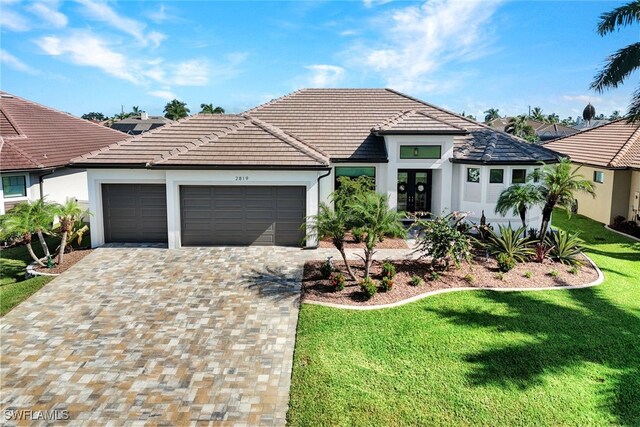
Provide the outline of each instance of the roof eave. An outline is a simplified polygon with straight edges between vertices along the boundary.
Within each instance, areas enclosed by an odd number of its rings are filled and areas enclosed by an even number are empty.
[[[452,158],[449,160],[453,163],[467,164],[482,165],[538,165],[542,162],[548,164],[558,163],[560,159],[556,158],[543,160],[535,160],[531,159],[523,160],[491,160],[487,161],[468,159]]]
[[[202,165],[158,164],[152,165],[136,163],[134,164],[120,164],[82,163],[77,163],[70,166],[76,168],[99,169],[144,169],[167,170],[257,170],[330,170],[330,166],[326,165],[309,166],[285,165]]]
[[[470,133],[467,131],[459,131],[455,130],[445,131],[432,131],[424,130],[420,131],[416,130],[386,130],[382,131],[373,131],[372,133],[377,136],[392,135],[448,135],[467,135]]]

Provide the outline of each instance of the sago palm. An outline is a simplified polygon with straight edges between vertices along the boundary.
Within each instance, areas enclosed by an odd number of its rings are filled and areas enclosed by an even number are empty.
[[[530,175],[529,179],[541,182],[539,187],[544,200],[544,204],[542,212],[542,220],[539,239],[543,242],[551,219],[551,215],[555,206],[562,207],[570,214],[575,199],[573,193],[580,192],[591,194],[595,198],[595,192],[592,183],[584,178],[579,172],[580,167],[575,168],[569,159],[564,158],[554,165],[547,165],[535,171]]]
[[[505,216],[510,210],[515,215],[519,215],[523,227],[526,227],[526,213],[529,208],[535,205],[542,204],[544,199],[539,187],[532,184],[527,184],[523,185],[515,184],[502,191],[496,204],[495,212]]]
[[[33,218],[34,230],[37,235],[44,252],[45,257],[49,258],[50,252],[44,236],[45,233],[49,233],[52,227],[54,219],[58,210],[58,204],[46,202],[43,198],[38,200],[29,204],[29,208],[31,211],[31,217]]]
[[[35,255],[32,245],[32,236],[36,228],[36,220],[33,215],[33,210],[31,204],[27,202],[22,202],[14,207],[13,209],[3,216],[2,226],[3,228],[2,233],[6,235],[12,235],[21,236],[23,243],[26,245],[28,253],[37,264],[43,267],[46,265]]]

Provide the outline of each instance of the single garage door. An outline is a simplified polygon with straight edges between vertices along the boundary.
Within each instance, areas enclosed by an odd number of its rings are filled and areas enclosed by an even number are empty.
[[[102,190],[105,242],[141,242],[148,243],[167,242],[167,224],[166,191],[165,184],[102,184]]]
[[[305,234],[300,228],[306,217],[306,188],[298,186],[180,186],[182,246],[230,245],[266,245],[299,246]]]

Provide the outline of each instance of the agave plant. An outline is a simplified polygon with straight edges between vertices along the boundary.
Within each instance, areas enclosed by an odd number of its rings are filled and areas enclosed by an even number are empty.
[[[522,227],[516,230],[508,226],[499,225],[499,234],[493,230],[489,230],[489,237],[485,245],[487,249],[492,255],[505,254],[519,262],[524,262],[533,255],[533,251],[528,245],[529,241],[526,235],[526,228]]]
[[[558,230],[547,234],[547,244],[552,246],[550,254],[551,258],[561,263],[573,266],[579,266],[583,263],[577,258],[581,252],[580,241],[578,237],[578,233],[574,234],[570,234],[563,230]]]

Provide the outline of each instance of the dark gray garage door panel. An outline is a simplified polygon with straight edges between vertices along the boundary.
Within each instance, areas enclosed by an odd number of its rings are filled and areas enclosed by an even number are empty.
[[[105,243],[116,242],[167,242],[166,187],[162,184],[102,184],[102,190]]]
[[[296,246],[300,244],[305,234],[300,229],[306,214],[306,187],[287,186],[180,186],[182,245],[189,246],[224,245],[271,245]]]

